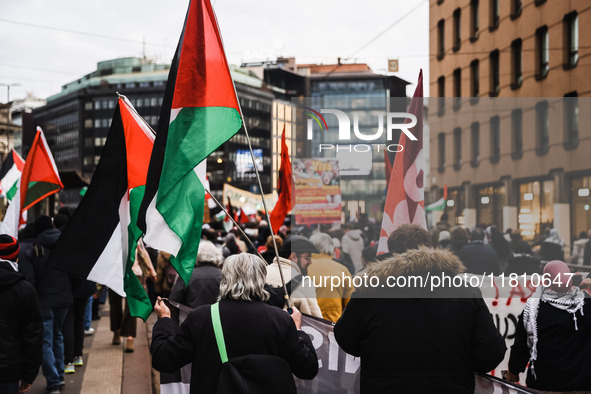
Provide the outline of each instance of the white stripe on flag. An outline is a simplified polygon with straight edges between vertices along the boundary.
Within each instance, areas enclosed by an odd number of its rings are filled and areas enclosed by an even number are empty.
[[[6,195],[15,183],[19,180],[21,176],[21,172],[17,169],[16,164],[13,164],[13,165],[10,169],[6,174],[4,178],[0,181],[1,183],[3,193]]]
[[[146,211],[146,233],[144,237],[144,242],[149,246],[155,249],[165,251],[176,257],[182,245],[182,241],[180,237],[170,229],[168,225],[160,213],[156,208],[156,203],[158,194],[157,192],[153,199],[150,203]]]
[[[155,249],[165,251],[175,256],[177,256],[183,242],[179,236],[170,228],[161,214],[156,208],[156,204],[158,193],[156,193],[155,197],[150,203],[146,212],[146,233],[144,237],[144,242],[149,246]],[[200,164],[195,167],[194,171],[197,175],[200,181],[204,184],[206,177],[206,160],[203,160]]]
[[[0,231],[1,233],[10,235],[18,239],[19,216],[20,208],[20,178],[18,183],[19,188],[16,194],[10,203],[7,209],[4,219],[0,224]]]
[[[106,286],[121,296],[125,298],[124,283],[124,272],[125,268],[124,253],[127,249],[127,227],[129,224],[129,206],[127,194],[125,194],[120,204],[119,212],[120,220],[103,251],[89,274],[87,279]]]
[[[190,390],[190,384],[186,383],[178,382],[174,382],[176,383],[171,383],[161,384],[160,387],[160,393],[163,394],[189,394]]]

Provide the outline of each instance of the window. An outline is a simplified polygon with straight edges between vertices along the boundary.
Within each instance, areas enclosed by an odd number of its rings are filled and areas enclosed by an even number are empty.
[[[521,86],[523,81],[522,58],[522,39],[515,39],[511,44],[511,81],[512,79],[511,86],[512,89],[517,89]]]
[[[85,119],[84,122],[84,128],[87,128],[88,129],[93,127],[93,120],[91,119]]]
[[[443,99],[445,96],[445,78],[444,76],[440,76],[437,81],[438,89],[438,115],[441,116],[444,114],[445,110],[445,100]]]
[[[95,102],[94,100],[94,109],[97,110],[101,109],[101,102],[100,100],[96,100]]]
[[[110,109],[114,109],[115,107],[116,101],[114,100],[109,100],[108,103],[108,108]]]
[[[460,99],[461,95],[462,97],[461,90],[461,68],[456,68],[453,73],[454,93],[454,109],[457,110],[459,109],[461,104]]]
[[[457,127],[459,128],[455,128],[453,133],[454,139],[454,168],[455,170],[459,170],[461,166],[462,162],[462,151],[461,153],[462,147],[462,132],[461,128]]]
[[[512,20],[517,18],[521,15],[522,11],[522,0],[511,0],[511,13],[510,17]]]
[[[495,163],[499,162],[500,158],[500,120],[499,116],[494,116],[490,118],[490,162],[494,164]]]
[[[498,95],[500,90],[500,81],[499,58],[499,50],[495,50],[490,53],[490,90],[489,95],[494,97]]]
[[[536,129],[538,134],[537,137],[537,142],[536,153],[539,155],[543,155],[547,153],[549,149],[549,129],[548,106],[548,101],[543,101],[536,104]]]
[[[579,58],[578,48],[579,44],[578,31],[578,16],[576,12],[573,12],[566,15],[563,20],[563,33],[564,41],[563,45],[564,51],[564,58],[563,63],[565,70],[576,66]]]
[[[442,132],[438,134],[438,148],[439,152],[438,157],[438,170],[440,173],[445,171],[445,133]]]
[[[523,113],[521,109],[517,109],[512,111],[511,115],[512,131],[512,136],[511,140],[512,146],[512,159],[516,160],[517,159],[521,158],[523,150]]]
[[[489,0],[490,7],[489,18],[489,31],[493,31],[497,29],[499,26],[500,17],[499,16],[499,0]]]
[[[472,42],[478,39],[479,34],[479,0],[471,0],[470,5],[470,39]]]
[[[94,119],[94,127],[96,128],[100,128],[101,126],[101,119]]]
[[[579,140],[579,123],[578,119],[579,115],[578,96],[577,92],[566,93],[563,101],[564,115],[564,124],[565,136],[564,145],[565,149],[572,149],[577,147]]]
[[[458,51],[460,49],[461,43],[461,10],[462,9],[458,8],[454,11],[453,16],[453,44],[452,48],[454,52]]]
[[[438,22],[437,26],[438,38],[438,60],[440,60],[444,57],[445,51],[445,47],[444,34],[445,24],[444,19],[442,19]]]
[[[471,96],[474,97],[478,97],[480,92],[479,91],[479,60],[473,60],[470,65],[471,79]]]
[[[472,154],[471,163],[472,167],[478,166],[480,158],[480,128],[478,122],[471,123],[471,140]]]
[[[84,109],[87,110],[92,110],[93,108],[93,103],[90,101],[86,102],[85,103]]]
[[[548,29],[546,25],[537,29],[535,34],[536,38],[536,50],[535,54],[536,58],[536,80],[542,79],[546,77],[549,71],[549,40]]]

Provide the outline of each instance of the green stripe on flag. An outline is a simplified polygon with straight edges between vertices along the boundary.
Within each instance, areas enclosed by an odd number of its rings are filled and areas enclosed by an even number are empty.
[[[32,203],[33,203],[51,193],[60,189],[60,185],[52,183],[46,182],[30,182],[29,185],[23,206],[25,207]]]
[[[152,304],[144,288],[133,271],[132,268],[135,262],[135,254],[137,246],[137,242],[142,234],[141,230],[137,227],[137,219],[140,205],[144,195],[145,190],[145,186],[140,186],[131,190],[129,194],[130,196],[129,206],[130,216],[130,223],[128,226],[128,254],[126,267],[124,275],[124,286],[131,315],[139,317],[146,321],[152,310]]]
[[[233,136],[241,127],[241,117],[237,109],[222,107],[200,107],[198,108],[182,108],[169,126],[169,130],[162,172],[159,185],[156,207],[170,228],[182,240],[182,245],[176,257],[172,258],[171,262],[183,280],[188,283],[195,264],[203,221],[204,199],[205,189],[194,170],[195,167],[221,145]]]
[[[18,182],[19,181],[15,182],[14,183],[6,194],[7,199],[10,201],[12,201],[18,190]]]

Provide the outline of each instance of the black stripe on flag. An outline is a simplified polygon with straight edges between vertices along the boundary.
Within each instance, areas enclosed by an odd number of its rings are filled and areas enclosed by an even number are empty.
[[[11,149],[8,154],[3,163],[1,168],[0,169],[0,180],[3,179],[15,163],[14,164],[14,159],[13,154]]]
[[[108,243],[115,229],[119,224],[119,208],[121,201],[127,190],[126,142],[119,104],[116,108],[101,158],[87,191],[71,219],[61,235],[55,247],[49,257],[48,264],[56,269],[70,273],[78,277],[86,278]]]

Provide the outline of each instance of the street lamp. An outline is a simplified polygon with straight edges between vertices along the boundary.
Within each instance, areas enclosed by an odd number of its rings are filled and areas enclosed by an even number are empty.
[[[7,106],[6,129],[6,149],[4,157],[3,155],[3,160],[9,152],[10,147],[10,143],[9,141],[10,137],[9,133],[10,123],[10,106],[11,108],[10,99],[10,87],[15,86],[21,86],[21,84],[19,83],[0,83],[0,86],[5,86],[7,89]]]

